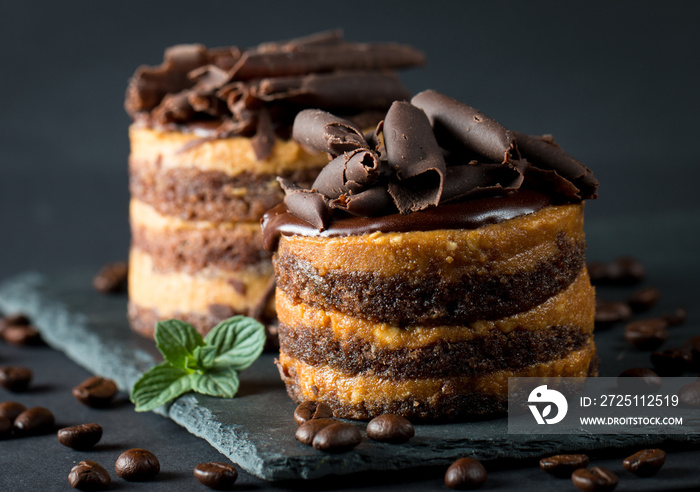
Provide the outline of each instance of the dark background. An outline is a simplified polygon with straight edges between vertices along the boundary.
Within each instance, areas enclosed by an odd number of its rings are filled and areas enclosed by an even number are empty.
[[[76,265],[95,266],[127,257],[129,241],[127,156],[129,119],[122,107],[127,81],[139,64],[160,64],[164,48],[172,44],[198,42],[211,47],[235,44],[243,47],[339,27],[351,41],[403,41],[426,51],[428,66],[403,73],[403,80],[414,93],[431,87],[482,110],[509,128],[529,133],[552,133],[563,147],[590,167],[601,181],[600,199],[587,205],[589,257],[604,259],[627,253],[640,257],[659,278],[682,279],[676,288],[686,293],[697,289],[687,273],[699,271],[700,203],[696,187],[700,172],[698,127],[700,74],[700,2],[655,2],[385,1],[325,2],[122,1],[0,2],[0,278],[29,269],[42,271]]]

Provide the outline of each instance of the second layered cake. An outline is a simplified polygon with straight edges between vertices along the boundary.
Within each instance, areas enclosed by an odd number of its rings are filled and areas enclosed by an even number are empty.
[[[286,203],[265,215],[264,233],[268,248],[276,251],[277,309],[280,321],[280,372],[291,397],[298,401],[312,400],[328,402],[336,416],[365,419],[388,412],[418,419],[471,418],[505,413],[508,376],[584,376],[598,373],[593,336],[594,294],[585,267],[585,239],[583,229],[583,199],[594,197],[597,184],[588,169],[562,152],[548,137],[516,136],[481,113],[430,90],[409,103],[394,103],[378,131],[364,141],[348,122],[346,142],[355,142],[355,148],[337,156],[308,190],[285,182]],[[326,135],[328,122],[300,115],[294,130],[303,141],[308,133]]]

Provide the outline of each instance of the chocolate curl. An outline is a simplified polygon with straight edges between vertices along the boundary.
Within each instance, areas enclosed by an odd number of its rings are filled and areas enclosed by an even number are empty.
[[[351,122],[340,118],[321,110],[304,110],[297,115],[294,121],[292,138],[310,148],[336,156],[360,148],[369,148],[360,129]]]
[[[479,196],[492,196],[517,190],[521,185],[524,179],[523,173],[511,167],[500,164],[472,162],[468,164],[448,166],[446,174],[445,183],[440,203],[448,203],[452,201],[459,201],[468,197],[475,198]]]
[[[496,162],[510,163],[519,158],[515,138],[512,133],[494,120],[477,110],[452,98],[431,90],[426,90],[413,97],[411,103],[425,111],[433,127],[438,143],[449,150],[459,150],[454,147],[463,146],[466,150],[475,152],[481,156]]]
[[[157,121],[163,124],[174,122],[186,121],[191,118],[195,111],[189,102],[188,95],[188,91],[183,91],[176,94],[169,94],[165,96],[159,105],[152,113],[153,118]]]
[[[409,98],[410,94],[401,82],[397,74],[392,72],[358,72],[337,72],[322,74],[315,74],[265,79],[251,84],[251,92],[262,101],[284,100],[296,104],[324,109],[356,109],[360,107],[366,109],[378,109],[385,108],[395,101]]]
[[[268,158],[271,154],[274,147],[276,136],[275,138],[274,128],[268,111],[263,107],[258,113],[258,115],[255,135],[251,138],[251,144],[256,155],[257,161],[262,161]]]
[[[145,66],[139,67],[129,83],[125,103],[126,110],[132,117],[138,112],[151,110],[160,104],[166,95],[178,93],[193,86],[194,82],[188,78],[188,73],[201,66],[210,62],[206,48],[202,45],[194,44],[192,45],[179,45],[166,49],[163,63],[157,67]]]
[[[323,168],[312,185],[312,189],[319,192],[329,199],[337,199],[343,195],[349,195],[361,192],[365,185],[377,180],[379,174],[378,170],[380,163],[375,153],[366,149],[359,149],[338,156]],[[340,204],[335,208],[343,208]]]
[[[389,186],[389,192],[394,198],[399,212],[403,214],[421,210],[439,203],[442,192],[446,170],[446,164],[427,117],[423,111],[408,103],[398,101],[393,103],[388,112],[381,131],[386,149],[387,161],[396,173],[396,179]]]
[[[339,44],[306,45],[301,49],[290,51],[285,50],[271,51],[246,51],[232,70],[231,76],[237,80],[248,80],[261,78],[300,75],[315,72],[327,72],[335,70],[366,70],[406,68],[425,64],[425,55],[412,47],[395,43],[343,43]]]
[[[188,77],[196,83],[192,90],[206,92],[214,92],[229,82],[229,77],[227,72],[214,65],[207,65],[189,72]]]
[[[232,46],[234,47],[227,47],[213,48],[209,49],[209,56],[212,64],[228,73],[235,65],[242,55],[241,51],[238,47]]]
[[[290,212],[305,221],[316,227],[319,231],[323,231],[327,226],[330,221],[330,210],[324,197],[320,194],[312,190],[307,190],[299,187],[290,181],[279,176],[277,179],[285,193],[284,202]]]
[[[329,202],[330,207],[340,209],[354,215],[366,217],[371,216],[382,215],[390,213],[395,213],[394,201],[385,186],[377,186],[351,195],[342,195],[338,198]]]
[[[555,189],[569,198],[584,199],[593,199],[597,197],[598,182],[587,167],[564,151],[555,143],[551,135],[535,136],[514,132],[520,150],[524,158],[533,165],[532,176],[544,181],[548,181]]]
[[[329,30],[316,33],[306,36],[296,38],[285,41],[265,43],[260,44],[254,49],[249,51],[260,53],[264,53],[277,52],[281,50],[286,51],[294,51],[308,46],[321,45],[329,45],[341,43],[343,39],[343,32],[341,28],[334,30]]]

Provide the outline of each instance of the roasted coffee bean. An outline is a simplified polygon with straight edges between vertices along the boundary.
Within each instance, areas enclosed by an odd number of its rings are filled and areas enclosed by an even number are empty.
[[[72,393],[77,400],[86,405],[93,407],[107,407],[117,393],[117,386],[113,380],[97,376],[94,376],[87,379],[77,386],[73,388]]]
[[[691,367],[695,370],[700,370],[700,336],[694,336],[688,340],[684,343],[683,347],[690,350],[692,358]]]
[[[0,416],[0,440],[3,439],[9,438],[11,434],[13,428],[13,424],[11,420],[5,417]]]
[[[55,418],[51,411],[43,407],[32,407],[19,414],[14,421],[14,428],[22,435],[36,435],[50,432],[54,430]]]
[[[656,371],[659,375],[672,377],[681,375],[689,369],[690,369],[693,358],[690,350],[685,348],[669,348],[661,351],[654,351],[650,356],[651,362]]]
[[[660,290],[654,287],[647,287],[639,290],[630,295],[627,300],[627,303],[633,312],[637,313],[647,311],[657,304],[660,297]]]
[[[306,401],[297,406],[294,413],[294,419],[297,425],[300,426],[309,419],[332,418],[333,414],[332,409],[324,402]]]
[[[681,387],[678,392],[679,400],[683,405],[694,407],[700,407],[700,381],[687,384]]]
[[[618,302],[608,302],[604,301],[602,302],[596,303],[595,320],[595,325],[597,329],[605,329],[617,323],[628,320],[632,315],[632,310],[626,303]]]
[[[317,419],[312,419],[305,422],[300,426],[298,428],[295,434],[296,439],[302,443],[308,445],[312,445],[313,439],[320,430],[330,425],[338,422],[337,420],[329,418],[321,418]]]
[[[10,401],[0,403],[0,416],[4,417],[10,420],[10,421],[14,421],[19,414],[26,410],[26,408],[23,404],[16,402]]]
[[[665,315],[664,319],[668,322],[669,326],[678,326],[684,324],[687,318],[687,313],[686,309],[682,307],[678,307],[673,313]]]
[[[120,455],[115,464],[115,470],[118,476],[129,481],[145,481],[153,479],[160,472],[160,465],[156,456],[152,453],[144,449],[135,448],[126,451]]]
[[[39,332],[33,325],[9,325],[0,332],[0,337],[6,342],[15,345],[21,346],[40,345],[44,343]]]
[[[345,452],[355,447],[360,443],[362,439],[360,431],[354,425],[342,422],[335,422],[325,427],[317,432],[312,442],[314,449],[330,452]]]
[[[6,366],[0,368],[0,385],[12,392],[22,392],[27,390],[31,382],[33,375],[32,371],[28,368],[24,367]]]
[[[644,449],[624,459],[623,465],[626,470],[642,477],[647,477],[655,475],[664,465],[666,457],[666,453],[660,449]]]
[[[404,417],[393,414],[385,414],[374,418],[367,424],[366,433],[369,438],[377,441],[393,443],[402,443],[407,441],[414,436],[415,431],[411,422]]]
[[[101,426],[95,423],[87,423],[64,428],[60,429],[57,434],[58,441],[63,445],[74,449],[83,450],[90,449],[101,439],[103,431]]]
[[[31,324],[29,317],[24,314],[14,314],[16,315],[6,316],[0,319],[0,331],[3,331],[6,327],[11,326],[26,326]]]
[[[608,264],[604,262],[597,261],[587,263],[587,268],[590,280],[594,284],[603,284],[607,282],[609,277],[609,271]]]
[[[587,492],[605,492],[612,491],[618,484],[618,477],[610,471],[601,467],[594,467],[589,469],[585,468],[578,469],[572,473],[571,478],[574,485],[580,490]]]
[[[483,465],[478,460],[471,458],[460,458],[451,464],[445,473],[444,482],[447,487],[459,490],[469,490],[478,488],[486,482],[488,475]]]
[[[647,318],[626,324],[624,336],[626,340],[640,350],[654,350],[666,341],[668,337],[667,323],[664,319],[658,318]]]
[[[625,392],[640,394],[646,394],[658,390],[662,385],[662,380],[656,372],[650,369],[641,367],[628,369],[619,374],[617,382],[620,389]]]
[[[239,474],[233,465],[217,462],[199,463],[194,469],[194,476],[199,482],[208,487],[217,490],[232,490]]]
[[[80,490],[106,490],[109,486],[111,482],[111,478],[107,470],[98,463],[91,460],[85,460],[80,462],[71,469],[68,479],[71,486]]]
[[[558,455],[541,459],[539,465],[542,470],[550,474],[559,478],[570,478],[572,473],[578,469],[587,467],[589,463],[589,457],[584,454],[574,454],[568,455]]]
[[[128,264],[125,262],[118,262],[105,265],[93,279],[93,287],[98,291],[104,293],[118,293],[126,291],[128,282]]]
[[[608,283],[619,285],[633,285],[642,281],[646,276],[646,270],[642,264],[636,259],[632,257],[620,257],[608,265]]]

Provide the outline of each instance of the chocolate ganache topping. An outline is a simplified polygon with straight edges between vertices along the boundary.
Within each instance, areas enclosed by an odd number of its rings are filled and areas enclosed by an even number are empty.
[[[588,168],[562,150],[549,135],[531,136],[511,131],[477,110],[431,89],[415,95],[410,102],[395,101],[375,130],[366,135],[354,123],[319,109],[301,111],[296,117],[293,128],[293,138],[310,148],[328,153],[332,160],[320,173],[310,189],[304,189],[287,180],[279,179],[285,194],[284,203],[268,212],[263,219],[264,244],[267,249],[274,249],[279,234],[335,236],[381,231],[400,231],[459,228],[474,228],[528,214],[555,203],[574,203],[597,197],[598,182]]]
[[[234,47],[208,49],[200,44],[174,46],[166,50],[163,63],[157,67],[142,66],[134,73],[127,90],[125,108],[133,119],[152,126],[183,128],[191,127],[211,138],[222,138],[238,135],[252,137],[257,158],[263,160],[270,154],[276,134],[286,138],[294,116],[302,109],[310,107],[320,108],[361,119],[373,110],[385,111],[394,100],[407,99],[410,95],[393,70],[425,64],[425,55],[412,47],[394,43],[356,43],[345,41],[340,30],[323,32],[283,42],[262,44],[245,50]]]

